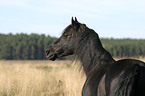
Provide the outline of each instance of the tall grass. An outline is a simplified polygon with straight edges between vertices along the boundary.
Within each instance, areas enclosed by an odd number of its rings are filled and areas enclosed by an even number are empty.
[[[74,63],[70,61],[53,61],[55,62],[50,61],[46,60],[48,61],[0,61],[0,96],[81,96],[81,92],[85,79],[83,72],[79,71],[80,69],[79,62],[76,62],[74,67]],[[145,61],[145,59],[141,58],[140,59],[140,60]]]
[[[73,66],[72,62],[68,61],[64,62],[65,61],[58,61],[54,62],[48,61],[0,61],[0,96],[81,96],[81,92],[85,78],[85,77],[79,70],[79,68],[76,63],[76,66]]]

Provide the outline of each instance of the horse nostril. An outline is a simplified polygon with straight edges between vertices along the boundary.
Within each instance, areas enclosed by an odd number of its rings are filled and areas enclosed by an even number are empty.
[[[46,51],[46,55],[48,55],[50,51],[51,50],[46,50],[45,53]]]

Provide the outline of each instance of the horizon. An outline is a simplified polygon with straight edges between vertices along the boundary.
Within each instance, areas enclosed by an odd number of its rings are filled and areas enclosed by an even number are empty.
[[[59,38],[59,37],[48,35],[50,34],[46,35],[48,34],[44,34],[32,33],[27,34],[29,33],[22,33],[24,32],[18,33],[1,33],[0,31],[0,34],[5,35],[11,35],[9,34],[14,35],[22,35],[20,34],[28,35],[29,36],[34,34],[35,35],[40,35],[38,36],[43,35],[46,37],[50,36],[52,38]],[[145,38],[121,38],[107,37],[101,37],[99,36],[100,39],[108,39],[121,40],[127,40],[125,39],[134,40],[145,40]]]
[[[143,0],[120,0],[122,1],[114,0],[101,0],[103,1],[97,0],[80,0],[79,2],[76,0],[72,1],[62,0],[61,1],[57,0],[53,1],[48,0],[20,0],[22,1],[16,0],[0,0],[0,13],[1,11],[0,20],[0,33],[8,34],[11,32],[12,34],[23,33],[29,34],[33,33],[49,35],[52,37],[57,37],[57,38],[61,35],[63,31],[71,22],[71,20],[72,16],[77,18],[80,23],[84,23],[90,28],[94,30],[98,34],[100,38],[126,38],[141,39],[145,39],[145,5],[144,7],[145,1]]]

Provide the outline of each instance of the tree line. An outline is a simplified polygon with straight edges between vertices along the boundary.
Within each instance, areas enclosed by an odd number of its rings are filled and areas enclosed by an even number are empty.
[[[145,39],[112,39],[114,38],[108,39],[102,39],[104,38],[101,39],[104,47],[115,57],[145,57]]]
[[[21,60],[19,59],[25,60],[29,59],[31,60],[40,59],[44,59],[45,57],[45,48],[49,48],[47,47],[55,40],[57,39],[54,37],[46,36],[42,34],[43,35],[33,34],[29,35],[25,34],[15,34],[17,35],[10,34],[4,35],[6,34],[0,34],[0,59],[12,59]]]
[[[26,35],[28,34],[15,34],[17,35],[9,34],[0,34],[0,59],[18,60],[30,60],[45,59],[45,49],[48,48],[49,45],[57,39],[57,38],[49,36],[50,35],[46,36],[43,33],[42,35],[34,34]],[[145,55],[145,39],[112,39],[114,38],[109,39],[105,38],[101,38],[102,43],[105,48],[115,57],[144,57]]]

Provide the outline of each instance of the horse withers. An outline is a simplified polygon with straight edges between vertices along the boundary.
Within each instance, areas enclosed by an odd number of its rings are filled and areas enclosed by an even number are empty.
[[[71,24],[66,27],[63,32],[61,37],[59,38],[52,44],[49,47],[46,51],[46,57],[50,60],[54,60],[58,58],[74,54],[78,56],[82,63],[83,68],[86,75],[86,81],[82,90],[82,96],[145,96],[145,63],[141,61],[133,59],[124,59],[117,61],[115,61],[109,52],[104,49],[101,43],[98,35],[94,30],[89,28],[84,24],[78,22],[76,18],[75,19],[75,20],[72,18]]]

